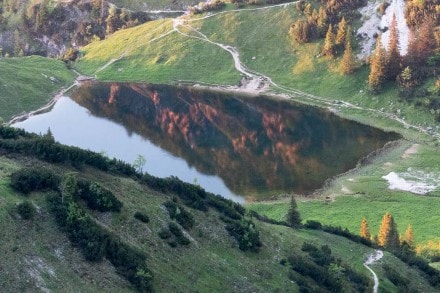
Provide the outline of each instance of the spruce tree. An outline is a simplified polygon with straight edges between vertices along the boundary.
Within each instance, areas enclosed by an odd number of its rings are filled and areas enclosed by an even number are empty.
[[[295,199],[292,195],[291,199],[290,206],[287,217],[287,221],[290,225],[291,227],[295,228],[299,228],[301,225],[301,218],[299,213],[297,209],[297,204]]]
[[[374,92],[379,91],[385,79],[386,69],[386,53],[381,43],[381,36],[379,35],[376,41],[376,46],[375,50],[370,58],[370,73],[368,79],[368,83],[370,90]]]
[[[360,228],[360,236],[365,239],[371,240],[371,235],[369,229],[368,223],[365,217],[362,220]]]
[[[393,15],[391,23],[390,28],[389,40],[387,50],[387,80],[395,80],[397,76],[401,70],[401,57],[398,46],[399,42],[399,38],[397,28],[397,23],[395,15]]]
[[[386,212],[382,219],[382,220],[378,236],[378,244],[386,248],[393,249],[397,249],[400,245],[399,236],[396,223],[395,223],[393,218],[391,214],[388,212]]]
[[[323,49],[322,52],[323,55],[334,57],[335,37],[333,31],[333,26],[330,24],[327,31]]]
[[[409,224],[405,232],[404,238],[403,240],[411,247],[415,246],[414,245],[414,238],[412,226]]]
[[[345,47],[343,56],[341,61],[341,65],[343,74],[350,74],[354,72],[355,66],[355,58],[352,50],[351,43],[348,39],[346,43],[345,42]]]

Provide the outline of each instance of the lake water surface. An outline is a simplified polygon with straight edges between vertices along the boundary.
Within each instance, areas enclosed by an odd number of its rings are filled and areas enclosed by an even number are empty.
[[[86,82],[69,96],[61,98],[50,112],[34,116],[27,120],[13,125],[35,133],[46,133],[49,127],[58,142],[104,153],[131,163],[141,154],[146,158],[145,171],[155,176],[164,177],[172,175],[191,183],[196,182],[209,191],[240,202],[255,199],[266,199],[278,194],[293,193],[307,194],[321,187],[327,179],[355,167],[359,159],[380,148],[388,141],[399,138],[397,134],[389,133],[340,118],[327,111],[266,97],[248,97],[187,87],[176,87],[159,85]]]

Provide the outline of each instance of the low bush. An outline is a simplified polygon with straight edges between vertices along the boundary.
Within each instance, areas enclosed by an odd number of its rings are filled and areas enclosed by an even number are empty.
[[[187,230],[193,227],[195,223],[194,217],[193,217],[191,213],[187,211],[184,207],[172,201],[166,201],[164,205],[168,211],[171,219],[176,220],[183,228]]]
[[[226,224],[226,229],[230,235],[234,237],[237,241],[241,250],[245,251],[249,250],[257,253],[262,245],[259,235],[259,231],[256,228],[253,222],[245,219],[239,220],[228,219],[223,217],[222,219]]]
[[[135,211],[134,218],[140,221],[145,223],[149,223],[149,219],[148,215],[145,214],[145,213],[137,211],[136,213]]]
[[[80,248],[85,258],[91,261],[98,261],[105,257],[115,266],[117,272],[130,281],[137,290],[141,292],[153,292],[152,282],[153,276],[151,271],[147,268],[146,261],[146,254],[142,252],[130,245],[125,243],[112,233],[89,217],[79,205],[72,201],[62,200],[60,194],[53,194],[48,197],[50,209],[55,216],[60,227],[69,234],[70,240]]]
[[[17,205],[17,211],[18,213],[23,219],[28,220],[33,219],[35,215],[36,211],[36,209],[32,203],[28,201],[25,201]]]
[[[50,189],[55,190],[57,189],[60,183],[60,178],[53,172],[47,169],[39,167],[32,167],[30,168],[24,168],[15,172],[11,176],[11,187],[15,190],[25,194],[35,191],[50,190]]]
[[[97,183],[84,180],[80,180],[77,182],[77,186],[75,195],[79,197],[84,200],[89,208],[103,212],[111,211],[118,212],[120,211],[123,205],[121,201],[118,200],[112,192]]]

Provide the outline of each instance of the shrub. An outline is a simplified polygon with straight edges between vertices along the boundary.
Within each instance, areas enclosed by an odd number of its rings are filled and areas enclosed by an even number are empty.
[[[320,222],[313,220],[307,220],[304,226],[305,228],[310,229],[318,230],[322,229],[322,224]]]
[[[144,213],[137,211],[136,213],[135,211],[134,218],[135,218],[142,222],[147,223],[149,223],[149,219],[148,215],[147,215]]]
[[[31,202],[27,201],[25,201],[17,205],[17,211],[22,218],[26,220],[28,220],[33,219],[36,212],[36,210],[34,206]]]
[[[161,229],[158,234],[161,239],[167,239],[171,237],[172,236],[171,232],[167,229]]]
[[[94,182],[84,181],[86,180],[79,180],[77,186],[76,195],[83,199],[86,203],[89,208],[103,212],[111,211],[118,212],[121,210],[123,204],[116,198],[112,192],[98,184]]]
[[[232,236],[238,241],[239,247],[241,250],[245,251],[249,250],[255,252],[259,250],[262,245],[261,241],[259,237],[259,232],[256,228],[254,223],[252,221],[243,219],[241,220],[234,220],[222,218],[227,224],[225,228],[229,233]]]
[[[29,168],[24,168],[11,174],[11,187],[17,191],[27,194],[33,191],[37,191],[51,189],[56,190],[60,182],[60,178],[53,172],[44,168],[38,167],[33,167]]]
[[[187,230],[193,227],[195,222],[194,218],[191,213],[190,213],[180,205],[172,201],[168,201],[164,204],[168,211],[171,219],[175,219],[183,228]]]

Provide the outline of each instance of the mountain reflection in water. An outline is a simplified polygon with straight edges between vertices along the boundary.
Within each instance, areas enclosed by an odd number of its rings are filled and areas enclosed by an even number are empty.
[[[166,151],[184,159],[201,173],[219,176],[233,193],[244,196],[250,199],[256,198],[260,199],[283,193],[309,193],[322,186],[326,179],[346,171],[354,167],[360,158],[383,146],[386,142],[398,138],[397,134],[389,133],[338,117],[326,111],[281,100],[264,97],[247,97],[229,93],[208,91],[189,87],[120,83],[105,83],[87,82],[73,92],[72,99],[87,109],[94,115],[112,120],[123,125],[130,132],[135,132]]]

